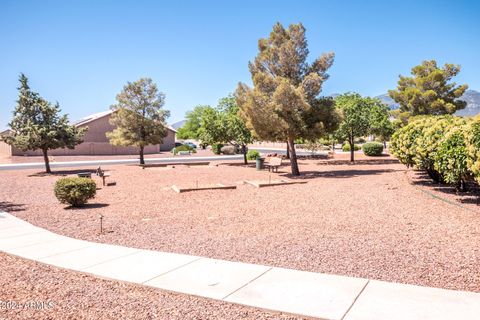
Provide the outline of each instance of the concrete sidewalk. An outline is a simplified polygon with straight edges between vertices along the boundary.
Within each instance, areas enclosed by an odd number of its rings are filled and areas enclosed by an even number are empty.
[[[64,237],[34,226],[7,213],[0,212],[0,251],[55,266],[88,273],[99,277],[130,282],[166,290],[226,301],[259,308],[324,319],[352,320],[417,319],[450,319],[475,320],[480,319],[480,293],[439,289],[342,276],[316,273],[171,253],[160,252],[96,243]]]

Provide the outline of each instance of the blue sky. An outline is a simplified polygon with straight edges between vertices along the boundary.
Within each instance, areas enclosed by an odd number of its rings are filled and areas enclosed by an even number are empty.
[[[335,63],[330,70],[331,77],[324,85],[323,94],[355,91],[365,95],[375,96],[395,87],[399,74],[408,74],[411,67],[426,59],[462,64],[462,71],[456,82],[469,84],[471,89],[480,90],[480,1],[216,1],[87,1],[36,1],[2,0],[0,6],[0,129],[6,127],[16,102],[19,72],[24,72],[30,79],[31,87],[49,101],[58,101],[72,121],[92,113],[107,110],[125,83],[143,77],[151,77],[166,96],[166,108],[172,111],[169,123],[183,119],[185,112],[198,104],[216,104],[219,98],[235,90],[238,81],[251,83],[247,63],[257,54],[257,40],[268,35],[274,23],[278,21],[285,25],[300,22],[306,27],[311,59],[329,50],[336,53]]]

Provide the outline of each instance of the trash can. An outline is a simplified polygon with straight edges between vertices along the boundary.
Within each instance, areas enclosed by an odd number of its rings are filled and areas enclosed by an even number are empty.
[[[264,160],[263,158],[257,158],[256,161],[256,170],[260,171],[261,169],[262,171]]]

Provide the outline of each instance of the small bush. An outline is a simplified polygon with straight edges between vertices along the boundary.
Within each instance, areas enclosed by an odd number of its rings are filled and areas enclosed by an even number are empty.
[[[350,145],[347,143],[345,143],[342,147],[342,151],[346,152],[350,151]],[[354,144],[354,151],[356,151],[360,150],[360,146],[356,144]]]
[[[256,150],[249,150],[247,153],[247,159],[250,160],[255,160],[260,158],[260,153]]]
[[[220,151],[221,151],[222,154],[228,155],[232,155],[236,154],[236,147],[232,145],[225,145],[227,146],[223,146]]]
[[[96,192],[96,184],[91,178],[75,177],[66,177],[58,180],[55,185],[54,190],[55,195],[60,202],[66,204],[76,207],[84,205],[87,201],[95,196]]]
[[[182,145],[177,147],[175,147],[170,151],[176,155],[179,151],[190,151],[192,153],[196,153],[196,150],[194,148],[187,145]]]
[[[219,155],[221,153],[221,149],[223,146],[223,144],[213,144],[212,147],[212,152],[215,154]]]
[[[362,147],[362,149],[365,155],[370,156],[379,156],[382,154],[383,150],[383,144],[378,142],[366,142]]]

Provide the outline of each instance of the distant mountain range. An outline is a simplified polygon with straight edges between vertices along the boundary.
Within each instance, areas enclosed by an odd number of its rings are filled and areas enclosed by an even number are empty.
[[[175,129],[176,130],[182,127],[183,127],[184,123],[185,125],[186,120],[183,120],[176,122],[172,124],[171,123],[171,127]]]
[[[467,102],[467,106],[463,109],[456,112],[456,115],[463,116],[472,116],[477,115],[480,111],[480,92],[473,90],[467,90],[464,94],[460,99]],[[379,99],[393,110],[399,108],[399,105],[387,94],[384,94],[374,97]]]

